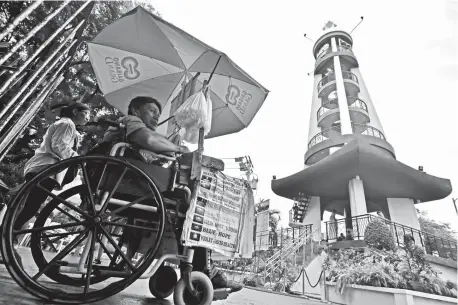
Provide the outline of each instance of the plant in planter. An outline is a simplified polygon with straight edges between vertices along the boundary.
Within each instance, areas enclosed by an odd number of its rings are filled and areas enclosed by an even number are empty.
[[[364,233],[364,239],[367,245],[375,248],[381,250],[394,250],[395,248],[394,238],[389,227],[384,222],[379,219],[373,219],[367,226]]]

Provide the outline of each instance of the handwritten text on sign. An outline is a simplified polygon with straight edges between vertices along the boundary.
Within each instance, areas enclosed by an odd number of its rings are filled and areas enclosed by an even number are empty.
[[[241,233],[247,200],[244,200],[246,193],[246,187],[243,180],[230,177],[218,172],[213,172],[204,167],[196,200],[192,202],[187,214],[183,232],[186,245],[203,247],[230,255],[236,253],[238,253]]]

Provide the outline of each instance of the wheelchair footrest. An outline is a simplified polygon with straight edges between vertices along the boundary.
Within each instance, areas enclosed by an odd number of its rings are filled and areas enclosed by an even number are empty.
[[[222,288],[218,289],[214,289],[214,292],[213,301],[222,300],[226,299],[230,293],[231,291],[231,289],[229,288]]]
[[[113,277],[122,278],[126,278],[132,275],[132,274],[133,273],[124,271],[106,270],[99,270],[98,269],[97,274],[103,277]]]

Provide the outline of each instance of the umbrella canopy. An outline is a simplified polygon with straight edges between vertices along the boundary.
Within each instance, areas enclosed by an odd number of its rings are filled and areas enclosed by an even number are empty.
[[[164,107],[182,90],[182,84],[198,74],[197,80],[202,83],[213,73],[210,83],[210,95],[213,105],[213,116],[212,129],[207,137],[213,137],[237,132],[249,125],[267,97],[268,91],[239,67],[225,54],[207,45],[180,29],[140,7],[133,10],[101,31],[88,45],[90,60],[97,78],[98,84],[107,101],[126,115],[129,103],[135,96],[146,95],[156,98]]]
[[[323,160],[291,176],[276,180],[272,180],[272,189],[275,194],[291,199],[302,193],[306,196],[318,196],[330,199],[347,199],[349,195],[348,184],[350,179],[359,176],[363,182],[365,195],[367,199],[388,198],[411,198],[426,202],[445,198],[451,193],[452,189],[450,180],[433,176],[410,167],[381,153],[380,149],[370,144],[364,137],[360,136]]]

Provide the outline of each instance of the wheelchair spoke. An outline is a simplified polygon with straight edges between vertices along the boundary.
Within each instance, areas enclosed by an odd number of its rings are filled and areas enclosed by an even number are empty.
[[[86,185],[88,193],[89,193],[89,198],[92,209],[92,212],[95,213],[96,209],[92,191],[89,179],[89,176],[87,172],[86,166],[86,162],[82,162],[81,166],[83,173],[84,180],[84,184]]]
[[[86,283],[84,288],[84,292],[85,294],[88,292],[90,284],[92,270],[93,264],[93,258],[95,243],[97,231],[97,227],[98,226],[94,227],[94,230],[91,235],[90,251],[89,252],[88,264],[86,278]]]
[[[57,253],[58,251],[55,247],[52,241],[45,235],[46,243],[52,247]]]
[[[87,213],[80,209],[81,208],[76,207],[69,202],[56,195],[47,189],[43,187],[39,184],[37,184],[37,186],[48,194],[48,196],[51,196],[52,198],[57,200],[69,208],[88,218],[90,217]]]
[[[72,215],[63,209],[58,206],[57,205],[56,209],[70,218],[78,222],[81,221],[81,220]]]
[[[134,272],[135,272],[135,268],[131,261],[127,257],[122,251],[123,250],[119,247],[118,246],[111,236],[107,232],[102,226],[101,228],[104,234],[117,252],[120,254],[123,259],[128,265],[130,269]]]
[[[107,225],[123,227],[128,228],[136,229],[140,229],[153,232],[157,232],[158,230],[159,229],[145,227],[136,225],[125,224],[113,222],[105,221],[101,224]]]
[[[64,237],[66,237],[70,235],[73,235],[84,232],[84,230],[80,230],[80,231],[69,232],[63,233],[47,234],[42,233],[42,236],[44,236],[48,238],[57,237],[58,237],[57,239],[53,239],[53,241],[59,240],[60,239]]]
[[[67,255],[77,246],[84,240],[89,230],[90,229],[86,229],[85,231],[78,236],[71,242],[59,253],[49,262],[48,262],[46,266],[36,274],[33,276],[33,280],[35,280],[35,281],[50,269],[56,262],[61,260]]]
[[[84,225],[88,223],[87,221],[83,221],[83,222],[72,223],[56,225],[52,226],[48,226],[44,227],[36,228],[21,230],[16,230],[18,231],[13,230],[13,235],[25,234],[35,232],[40,232],[44,231],[58,229],[62,228],[76,227],[74,226]]]
[[[104,213],[107,207],[110,200],[114,194],[117,189],[118,189],[119,185],[122,180],[128,169],[129,168],[125,167],[122,173],[118,179],[114,187],[110,192],[101,209],[101,213]]]
[[[155,196],[152,194],[148,194],[133,201],[126,205],[116,209],[117,210],[112,211],[108,214],[105,215],[108,216],[114,216],[131,207],[135,204],[140,202],[144,200],[149,198],[150,197]]]
[[[101,175],[98,183],[96,187],[96,191],[101,187],[101,183],[103,179],[102,179],[105,174],[108,164],[108,161],[106,161]]]
[[[113,258],[106,247],[102,241],[99,236],[96,236],[96,238],[99,243],[103,249],[104,251],[107,255],[110,260],[110,262]]]

